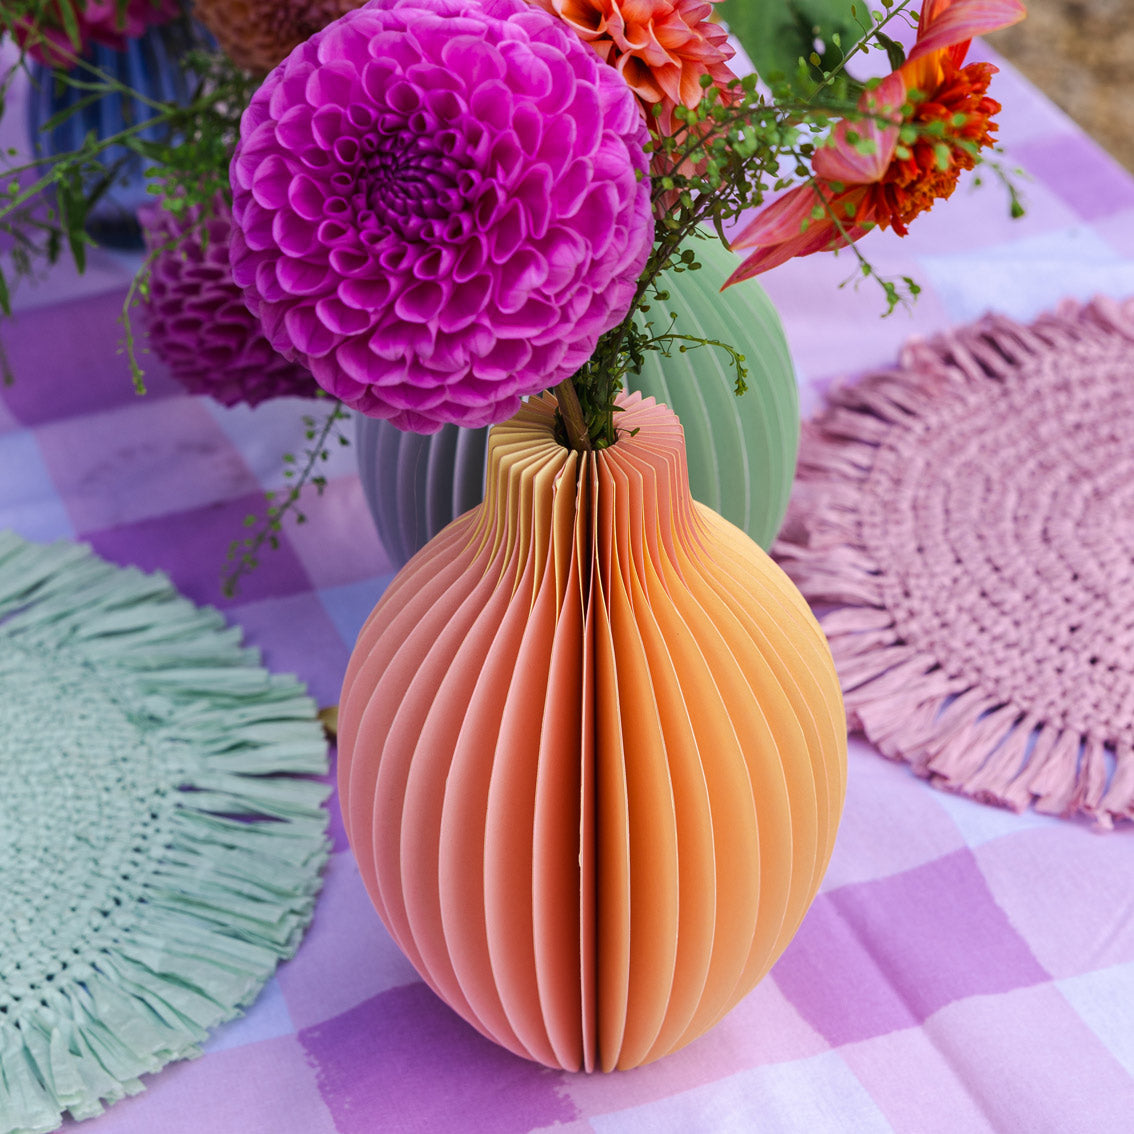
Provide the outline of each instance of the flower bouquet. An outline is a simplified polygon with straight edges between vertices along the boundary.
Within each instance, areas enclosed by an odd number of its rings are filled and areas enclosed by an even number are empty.
[[[261,5],[199,1],[194,10],[223,49],[191,60],[200,88],[189,109],[157,108],[170,138],[159,146],[131,128],[114,140],[146,155],[160,203],[147,222],[151,251],[136,293],[149,313],[152,346],[190,386],[230,401],[317,388],[339,406],[421,433],[490,426],[484,502],[443,528],[392,581],[358,638],[340,701],[339,797],[358,866],[385,925],[427,982],[472,1025],[517,1054],[566,1069],[631,1067],[666,1055],[713,1025],[769,970],[814,898],[833,845],[845,785],[845,720],[830,652],[805,603],[752,539],[693,498],[681,425],[668,407],[629,389],[649,359],[700,350],[726,359],[738,397],[751,377],[745,352],[689,315],[686,284],[722,239],[745,254],[716,285],[733,286],[794,257],[849,248],[856,275],[875,275],[854,244],[870,229],[905,227],[953,188],[993,141],[992,66],[964,61],[970,38],[1023,17],[1020,0],[905,0],[863,20],[853,43],[836,31],[791,74],[736,77],[733,47],[710,2],[695,0],[382,0]],[[0,214],[4,226],[47,184],[58,196],[41,223],[50,240],[82,250],[72,163],[60,161],[30,189],[14,186]],[[29,49],[80,50],[89,2],[28,0],[17,8],[62,12],[66,44],[35,23],[4,18]],[[864,83],[846,66],[872,43],[887,51],[890,73]],[[891,308],[917,285],[879,279]],[[889,33],[904,19],[917,32],[907,53]],[[134,4],[117,3],[115,29],[124,33]],[[80,155],[97,166],[98,142]]]

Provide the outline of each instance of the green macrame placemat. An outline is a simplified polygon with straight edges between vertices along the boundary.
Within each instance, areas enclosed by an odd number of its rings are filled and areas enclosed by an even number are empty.
[[[327,772],[327,752],[312,702],[296,679],[268,673],[216,610],[199,608],[178,594],[166,577],[111,566],[75,544],[36,545],[0,532],[0,1133],[53,1131],[65,1112],[82,1119],[143,1088],[139,1076],[196,1053],[211,1028],[249,1006],[280,960],[293,954],[311,917],[327,849],[326,784],[307,777]]]

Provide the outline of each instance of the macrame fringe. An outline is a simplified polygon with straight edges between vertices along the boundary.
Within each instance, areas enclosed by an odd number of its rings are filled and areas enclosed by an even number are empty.
[[[856,505],[888,430],[919,415],[926,398],[968,400],[1030,359],[1054,349],[1111,341],[1116,334],[1134,343],[1134,302],[1100,298],[1085,307],[1069,300],[1028,327],[1001,316],[990,316],[958,332],[905,346],[897,368],[833,390],[820,417],[804,425],[796,485],[784,529],[772,552],[813,606],[835,608],[820,616],[840,674],[850,729],[861,731],[884,755],[905,761],[936,786],[1021,812],[1030,804],[1039,812],[1065,816],[1083,814],[1107,830],[1118,820],[1134,820],[1134,753],[1130,746],[1040,722],[1023,707],[1003,703],[942,670],[937,661],[904,642],[882,597],[883,568],[864,547]]]
[[[101,942],[96,956],[77,958],[61,977],[0,1013],[0,1133],[39,1134],[58,1128],[65,1110],[78,1120],[99,1114],[105,1105],[144,1089],[140,1078],[173,1060],[197,1056],[209,1030],[251,1004],[279,961],[292,955],[310,921],[328,848],[324,802],[331,789],[313,778],[327,773],[327,753],[313,703],[296,680],[263,671],[256,651],[239,648],[240,630],[227,628],[216,610],[198,608],[178,594],[165,577],[110,566],[79,545],[32,545],[9,533],[0,533],[0,633],[12,641],[77,646],[108,675],[140,692],[158,742],[183,750],[184,760],[159,866],[145,886],[144,915]]]

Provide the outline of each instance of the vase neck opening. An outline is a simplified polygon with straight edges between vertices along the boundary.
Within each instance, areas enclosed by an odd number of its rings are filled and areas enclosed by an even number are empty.
[[[566,447],[558,434],[557,403],[550,393],[529,400],[515,417],[493,428],[489,441],[485,500],[475,532],[482,552],[504,572],[534,556],[542,562],[550,548],[577,526],[580,512],[594,513],[578,530],[590,532],[598,545],[586,548],[588,562],[596,549],[603,559],[616,552],[621,561],[680,561],[679,548],[700,542],[700,528],[689,487],[683,432],[677,417],[666,407],[636,393],[618,395],[617,442],[604,449],[580,453]]]

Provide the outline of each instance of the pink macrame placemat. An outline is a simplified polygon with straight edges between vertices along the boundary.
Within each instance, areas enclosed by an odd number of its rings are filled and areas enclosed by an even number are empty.
[[[907,762],[935,785],[1008,808],[1088,817],[1104,828],[1134,816],[1134,302],[1099,299],[1084,307],[1069,302],[1027,327],[994,315],[947,335],[906,345],[898,366],[832,392],[818,416],[806,425],[792,506],[774,554],[819,612],[841,676],[850,727],[859,730],[884,754]]]

